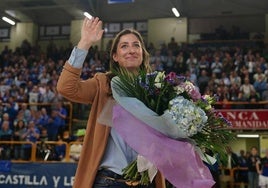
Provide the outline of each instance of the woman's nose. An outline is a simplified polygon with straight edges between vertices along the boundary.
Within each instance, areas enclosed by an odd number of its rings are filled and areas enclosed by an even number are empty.
[[[132,45],[129,49],[130,54],[131,53],[135,53],[136,52],[136,48],[133,46]]]

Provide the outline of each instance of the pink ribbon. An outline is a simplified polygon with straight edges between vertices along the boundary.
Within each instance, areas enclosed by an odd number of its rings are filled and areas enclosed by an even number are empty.
[[[212,187],[214,183],[213,179],[209,170],[203,163],[200,157],[196,152],[194,148],[190,143],[176,140],[169,138],[150,127],[135,117],[119,105],[115,105],[113,111],[113,126],[120,136],[125,140],[127,144],[140,154],[153,163],[164,176],[171,183],[175,186],[179,188],[192,188],[196,187],[201,188],[208,188]]]

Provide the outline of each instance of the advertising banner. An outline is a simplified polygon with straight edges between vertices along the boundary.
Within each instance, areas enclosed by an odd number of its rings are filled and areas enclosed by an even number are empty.
[[[77,163],[66,163],[62,162],[48,163],[12,163],[9,161],[0,161],[0,187],[7,188],[35,188],[33,187],[40,188],[71,188],[73,184],[75,172],[77,167]]]
[[[251,130],[263,130],[268,129],[268,110],[266,109],[258,110],[260,109],[247,109],[243,110],[241,109],[237,110],[229,109],[227,110],[216,110],[219,112],[228,120],[232,123],[232,127],[231,125],[230,129]]]

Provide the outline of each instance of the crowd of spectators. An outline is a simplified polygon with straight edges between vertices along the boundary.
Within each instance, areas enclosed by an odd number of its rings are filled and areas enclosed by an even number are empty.
[[[268,72],[268,66],[266,58],[267,49],[256,46],[252,48],[236,46],[231,46],[223,48],[209,48],[209,47],[200,49],[196,48],[191,48],[188,46],[181,46],[174,44],[174,39],[172,39],[168,45],[163,44],[161,49],[149,48],[152,55],[151,60],[152,67],[156,70],[160,71],[165,70],[166,72],[173,71],[178,74],[183,75],[189,80],[193,82],[200,90],[201,94],[217,95],[220,102],[221,101],[229,101],[238,102],[236,101],[251,102],[264,101],[268,100],[267,82]],[[173,48],[168,47],[173,45]]]
[[[0,140],[17,140],[34,142],[43,140],[56,141],[63,138],[63,133],[66,129],[66,119],[69,112],[63,107],[64,98],[57,93],[56,88],[57,81],[63,65],[69,56],[73,47],[71,44],[66,47],[57,47],[52,41],[48,44],[46,52],[24,40],[21,45],[14,50],[9,49],[7,45],[0,55]],[[153,70],[170,72],[171,71],[184,76],[195,84],[200,90],[201,94],[218,95],[219,101],[244,101],[249,102],[264,101],[268,100],[267,80],[268,72],[268,66],[266,58],[267,49],[256,46],[252,47],[242,46],[231,46],[223,48],[210,48],[209,46],[201,49],[185,44],[178,44],[172,36],[171,39],[167,44],[163,43],[159,49],[154,47],[154,44],[148,44],[147,48],[151,56],[151,65]],[[89,52],[82,69],[81,79],[86,79],[93,76],[97,72],[106,72],[109,68],[109,54],[110,44],[109,42],[105,50],[99,50],[97,46],[92,47]],[[18,146],[4,152],[5,146],[0,147],[1,158],[29,158],[29,145],[23,145],[23,149]],[[38,103],[43,105],[36,105]]]

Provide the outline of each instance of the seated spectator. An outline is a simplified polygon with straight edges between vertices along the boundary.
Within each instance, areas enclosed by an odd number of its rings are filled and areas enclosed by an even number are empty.
[[[225,86],[230,87],[231,83],[231,82],[226,72],[222,72],[222,74],[221,79]]]
[[[224,72],[229,75],[229,73],[233,70],[234,66],[233,60],[229,52],[225,52],[224,55],[222,62],[223,66],[223,70],[222,68],[223,72]]]
[[[55,160],[59,161],[63,161],[65,159],[66,151],[66,144],[60,136],[58,136],[58,140],[56,145],[55,146]]]
[[[13,123],[11,121],[8,113],[4,113],[1,118],[0,125],[1,125],[0,128],[2,126],[3,122],[7,121],[9,125],[9,127],[12,131],[13,127]]]
[[[195,56],[193,52],[191,52],[189,57],[186,61],[187,69],[189,70],[193,67],[198,67],[198,66],[197,62],[198,64],[197,59]]]
[[[260,99],[262,99],[262,94],[267,88],[267,82],[265,81],[265,77],[263,75],[259,75],[254,82],[253,85]]]
[[[238,101],[239,93],[240,93],[240,89],[237,83],[232,83],[232,84],[229,90],[230,98],[231,101]]]
[[[9,126],[9,122],[7,121],[3,121],[1,126],[0,133],[0,141],[10,141],[12,140],[13,132],[10,128]],[[11,149],[11,145],[9,144],[1,144],[0,147],[0,159],[3,160],[10,160],[11,158],[11,154],[12,150]]]
[[[256,70],[256,72],[253,76],[253,81],[257,81],[263,79],[264,79],[265,83],[267,80],[265,76],[265,75],[260,67],[259,66]]]
[[[14,127],[14,132],[13,139],[16,141],[24,141],[23,136],[27,131],[25,124],[25,121],[21,119],[20,121],[19,119]],[[24,150],[22,146],[22,144],[15,144],[14,147],[14,157],[17,161],[19,159],[23,159],[25,158],[24,155]]]
[[[40,136],[40,132],[38,128],[36,127],[35,122],[31,120],[28,124],[27,130],[22,136],[22,138],[26,141],[34,143],[39,140]],[[31,151],[32,147],[31,146],[33,145],[29,144],[25,144],[23,145],[24,149],[24,154],[25,152],[24,158],[25,156],[24,160],[29,160],[31,156]]]
[[[268,90],[267,88],[262,94],[262,99],[260,100],[268,102]],[[267,109],[268,108],[268,104],[265,104],[264,107],[265,108]],[[268,88],[268,86],[266,87]]]
[[[28,96],[28,100],[30,107],[31,110],[37,111],[37,105],[33,105],[32,103],[36,103],[40,102],[40,95],[41,95],[38,89],[38,86],[35,85],[32,89],[33,90],[29,91]]]
[[[220,63],[220,59],[219,57],[215,57],[214,62],[212,62],[211,67],[210,66],[212,73],[216,74],[216,77],[219,78],[221,77],[223,66],[221,61]]]
[[[160,50],[156,50],[154,55],[153,53],[152,56],[150,59],[150,63],[153,64],[157,64],[157,68],[160,64],[163,68],[163,63],[165,63],[166,59],[164,55],[160,53],[162,52]]]
[[[91,70],[93,75],[98,72],[105,72],[105,68],[102,62],[100,62],[102,61],[98,59],[94,61],[96,62],[95,63],[91,65]]]
[[[244,80],[244,85],[243,83],[240,87],[240,93],[238,99],[238,100],[243,101],[250,101],[252,99],[252,95],[255,93],[256,93],[254,86],[251,83],[250,85],[250,81],[248,77],[247,76]]]
[[[77,162],[79,160],[81,151],[82,149],[82,144],[86,130],[84,129],[79,129],[76,134],[76,138],[75,143],[71,144],[70,149],[70,154],[69,152],[70,158],[70,160],[74,162]]]
[[[198,61],[198,64],[199,74],[202,74],[202,72],[204,69],[207,73],[208,76],[209,74],[210,65],[209,62],[207,60],[205,55],[202,55],[200,59],[200,61]]]
[[[201,94],[204,94],[205,90],[208,85],[210,78],[208,75],[206,70],[204,68],[201,72],[201,74],[198,78],[197,80],[197,84],[199,88]]]
[[[40,135],[39,139],[41,143],[37,145],[37,158],[43,160],[45,159],[48,152],[52,152],[50,151],[49,150],[49,146],[47,145],[50,145],[45,142],[48,141],[47,129],[43,127],[41,127],[40,131]]]
[[[24,114],[22,115],[24,120],[28,123],[29,123],[32,118],[32,114],[30,110],[28,108],[28,104],[27,103],[23,103],[21,106],[20,111],[19,109],[19,113],[20,113]]]
[[[230,78],[231,85],[236,84],[239,88],[241,85],[241,77],[239,76],[238,75],[236,71],[231,71],[230,74],[229,78]]]

